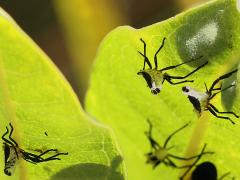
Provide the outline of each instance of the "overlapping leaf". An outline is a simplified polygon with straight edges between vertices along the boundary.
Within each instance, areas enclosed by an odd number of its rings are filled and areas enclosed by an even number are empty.
[[[99,49],[94,67],[86,100],[86,108],[88,112],[114,129],[121,146],[129,175],[129,179],[177,179],[181,171],[161,165],[154,170],[145,163],[146,159],[144,155],[151,149],[144,132],[148,130],[147,117],[153,122],[153,135],[161,144],[169,134],[190,120],[192,124],[176,136],[170,143],[175,147],[170,151],[181,156],[199,153],[203,143],[207,143],[207,149],[216,152],[212,155],[204,156],[200,161],[207,160],[214,162],[217,166],[219,175],[231,171],[232,176],[239,177],[239,160],[240,146],[238,142],[240,127],[240,120],[235,118],[236,125],[232,125],[229,121],[215,118],[207,112],[199,119],[187,98],[181,91],[182,85],[174,86],[165,83],[161,93],[156,96],[152,95],[143,78],[136,74],[143,66],[143,57],[136,51],[143,51],[143,45],[139,38],[143,38],[147,44],[147,55],[153,64],[153,56],[161,44],[163,37],[167,38],[165,45],[158,55],[159,66],[164,67],[181,63],[203,55],[202,60],[168,71],[172,75],[184,75],[206,61],[209,61],[208,65],[188,78],[196,81],[187,84],[205,92],[204,81],[209,86],[219,76],[238,66],[240,45],[240,15],[237,9],[235,0],[217,0],[187,11],[166,21],[162,22],[140,29],[135,29],[127,26],[118,28],[111,32],[104,40]],[[236,88],[216,97],[213,102],[219,109],[232,110],[240,115],[239,102],[239,76],[237,74],[223,84],[237,82]]]
[[[15,172],[12,177],[14,179],[29,179],[34,180],[50,179],[54,180],[63,179],[89,179],[93,180],[98,179],[124,179],[124,174],[121,155],[120,155],[111,131],[90,118],[84,113],[75,95],[67,82],[49,59],[12,20],[2,9],[0,12],[0,49],[1,54],[0,59],[0,131],[1,135],[6,132],[6,127],[11,122],[14,128],[13,137],[18,143],[20,147],[27,151],[38,154],[35,150],[58,149],[59,152],[68,152],[68,156],[59,156],[61,161],[52,161],[36,164],[32,164],[21,159],[17,164]],[[4,153],[1,149],[0,179],[10,179],[3,173],[4,165]]]

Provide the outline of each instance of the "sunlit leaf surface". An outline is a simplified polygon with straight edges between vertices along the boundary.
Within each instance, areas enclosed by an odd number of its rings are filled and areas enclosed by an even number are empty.
[[[183,85],[174,86],[167,83],[163,84],[162,92],[156,96],[152,95],[144,79],[136,74],[143,66],[143,58],[137,51],[143,52],[143,45],[139,38],[144,39],[147,44],[147,55],[153,64],[154,55],[161,44],[163,38],[167,37],[165,45],[158,55],[158,63],[160,68],[181,63],[197,57],[204,56],[200,60],[168,71],[172,75],[185,75],[204,62],[209,61],[208,65],[187,78],[195,82],[185,84],[205,92],[204,81],[209,87],[215,79],[233,69],[237,68],[239,60],[240,40],[240,15],[236,7],[236,0],[218,0],[192,9],[163,22],[157,23],[141,29],[135,29],[127,26],[118,28],[113,31],[105,38],[100,47],[97,55],[86,100],[86,108],[89,113],[114,129],[122,150],[128,174],[130,180],[141,179],[176,179],[182,174],[180,170],[162,165],[153,170],[147,162],[144,154],[150,151],[150,146],[144,132],[148,130],[147,117],[153,122],[153,137],[162,144],[169,134],[191,120],[190,125],[171,140],[170,146],[175,145],[169,152],[181,156],[198,155],[204,143],[207,143],[207,150],[216,154],[203,156],[200,162],[206,160],[214,162],[217,167],[219,176],[229,171],[236,179],[240,178],[239,161],[240,146],[238,142],[240,137],[240,120],[231,116],[237,125],[232,125],[229,121],[216,118],[207,111],[199,119],[187,97],[183,94],[181,89]],[[212,103],[221,110],[233,110],[240,115],[239,77],[236,73],[222,84],[231,83],[236,80],[236,87],[229,90],[213,99]],[[181,165],[184,163],[176,161],[176,163]]]
[[[1,135],[6,132],[6,127],[11,122],[14,128],[13,137],[22,149],[36,154],[40,153],[32,150],[43,151],[49,149],[58,149],[59,152],[68,152],[69,154],[65,156],[59,156],[61,160],[50,161],[37,164],[33,164],[20,159],[16,166],[15,172],[11,177],[14,179],[25,179],[37,180],[50,179],[54,180],[63,179],[87,179],[91,180],[102,179],[113,179],[122,180],[125,176],[123,170],[122,159],[110,130],[102,126],[87,116],[83,111],[76,97],[68,83],[48,58],[13,21],[2,9],[0,12],[0,49],[1,54],[0,59],[0,131]],[[2,148],[0,152],[1,157],[0,176],[1,180],[10,178],[4,174],[4,153]]]

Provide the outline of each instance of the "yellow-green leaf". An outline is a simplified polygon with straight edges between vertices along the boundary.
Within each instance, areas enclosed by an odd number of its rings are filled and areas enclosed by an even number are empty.
[[[204,81],[209,87],[215,79],[233,69],[237,68],[239,60],[240,40],[240,15],[237,9],[235,0],[216,0],[182,13],[168,20],[145,27],[141,29],[136,29],[126,26],[115,29],[105,38],[99,49],[94,67],[86,100],[86,109],[91,114],[114,129],[120,144],[126,164],[129,179],[146,179],[150,180],[159,179],[177,179],[181,174],[180,170],[162,165],[153,170],[147,162],[144,154],[150,151],[150,145],[144,133],[148,130],[147,117],[153,122],[153,137],[162,144],[167,136],[187,122],[191,121],[190,125],[172,139],[170,146],[174,145],[171,152],[180,156],[198,155],[204,143],[207,143],[207,150],[216,154],[203,156],[200,162],[206,160],[212,161],[217,167],[219,176],[229,171],[236,178],[240,178],[240,172],[238,168],[240,159],[240,146],[238,142],[240,127],[240,120],[230,116],[236,122],[236,126],[225,120],[217,118],[205,111],[199,119],[188,99],[182,92],[182,85],[173,86],[165,82],[162,91],[156,96],[152,95],[144,79],[136,74],[143,66],[143,58],[137,51],[143,52],[143,45],[139,38],[144,39],[147,44],[147,55],[153,65],[154,54],[160,46],[163,38],[167,38],[164,48],[158,53],[158,60],[160,68],[178,64],[200,56],[204,56],[200,60],[168,71],[172,75],[185,75],[204,62],[209,61],[208,65],[187,78],[195,82],[186,84],[205,92]],[[240,114],[239,103],[239,83],[237,83],[235,91],[227,91],[228,95],[223,99],[224,93],[215,97],[212,102],[220,110],[224,110],[223,106]],[[240,76],[233,76],[231,82],[236,79]]]
[[[25,179],[37,180],[50,179],[54,180],[63,179],[88,179],[92,180],[99,179],[124,179],[125,175],[123,169],[122,158],[119,152],[111,130],[103,126],[85,114],[76,96],[66,80],[49,59],[35,44],[14,22],[3,10],[0,10],[0,96],[0,131],[1,135],[6,132],[6,125],[9,129],[9,122],[14,126],[13,137],[22,149],[35,154],[40,154],[34,150],[43,151],[50,149],[56,149],[60,152],[68,152],[68,155],[59,156],[60,161],[51,161],[34,164],[25,161],[20,157],[19,161],[16,165],[15,173],[12,175],[13,179]],[[0,152],[1,158],[0,175],[0,179],[10,179],[4,173],[4,153],[2,149]],[[45,157],[47,157],[54,154],[50,154]]]

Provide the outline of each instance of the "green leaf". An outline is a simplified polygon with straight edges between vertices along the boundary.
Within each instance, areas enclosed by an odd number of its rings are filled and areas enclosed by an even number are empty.
[[[70,154],[59,156],[60,161],[51,161],[35,164],[30,163],[21,159],[16,165],[16,169],[13,175],[14,179],[32,179],[36,180],[49,179],[55,180],[62,179],[87,179],[91,180],[100,179],[113,179],[122,180],[125,176],[123,168],[122,159],[111,131],[86,115],[82,109],[75,94],[66,80],[49,59],[35,44],[14,22],[3,10],[0,10],[0,79],[0,129],[1,135],[6,132],[6,126],[11,122],[14,128],[13,137],[18,143],[20,148],[28,152],[39,154],[36,150],[58,149],[59,152],[67,152]],[[4,163],[1,163],[0,179],[10,179],[3,173]],[[4,162],[4,153],[2,149],[0,152],[2,158],[1,162]]]
[[[200,162],[204,160],[212,161],[217,167],[219,176],[229,171],[236,179],[240,178],[240,170],[238,169],[240,158],[239,154],[240,144],[238,144],[240,127],[239,119],[232,117],[237,125],[232,125],[229,121],[217,118],[205,111],[199,119],[187,97],[183,94],[181,89],[183,85],[172,85],[164,83],[162,92],[155,96],[151,94],[144,79],[136,74],[143,66],[143,58],[137,51],[143,52],[143,45],[139,38],[144,39],[147,44],[147,55],[153,65],[154,54],[160,46],[164,37],[167,37],[165,45],[158,55],[158,63],[160,68],[178,64],[200,56],[204,56],[199,60],[169,71],[169,75],[185,75],[204,62],[209,61],[208,65],[186,79],[195,81],[186,84],[205,92],[204,82],[210,87],[211,83],[221,75],[237,67],[239,62],[240,38],[240,15],[237,9],[235,0],[217,0],[192,9],[165,21],[140,29],[136,29],[126,26],[117,28],[106,37],[100,46],[93,71],[86,100],[86,108],[88,112],[115,130],[124,156],[128,173],[130,179],[177,179],[183,171],[162,165],[153,170],[151,166],[147,164],[144,154],[150,152],[150,146],[144,132],[148,130],[147,117],[153,124],[153,136],[161,145],[169,134],[191,120],[191,125],[171,139],[169,146],[175,145],[170,151],[174,154],[181,156],[195,155],[200,153],[203,144],[207,142],[207,151],[214,151],[215,155],[206,155],[202,157]],[[211,102],[222,111],[223,106],[239,114],[240,96],[238,83],[236,89],[222,93],[222,97],[218,95]],[[237,78],[235,74],[231,82]],[[183,165],[182,161],[176,163]]]

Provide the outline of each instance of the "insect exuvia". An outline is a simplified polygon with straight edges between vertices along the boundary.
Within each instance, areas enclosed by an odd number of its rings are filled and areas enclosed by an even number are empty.
[[[210,102],[216,95],[236,85],[234,84],[232,84],[227,87],[222,89],[222,87],[215,87],[218,83],[220,81],[229,77],[233,74],[237,72],[237,69],[221,76],[214,81],[209,89],[207,87],[205,83],[206,92],[200,92],[196,90],[195,90],[188,86],[184,86],[182,89],[183,93],[187,95],[189,100],[192,104],[199,115],[204,111],[208,111],[215,116],[215,117],[229,120],[232,124],[235,124],[235,122],[231,120],[232,119],[226,116],[221,116],[217,114],[231,114],[235,116],[237,118],[239,118],[239,116],[233,112],[231,111],[222,112],[220,111],[212,104]]]
[[[180,157],[172,154],[168,152],[174,146],[168,147],[167,146],[172,137],[177,133],[188,126],[190,124],[188,123],[176,130],[168,136],[163,145],[164,146],[160,146],[160,145],[152,136],[152,125],[150,121],[148,119],[149,126],[149,130],[146,134],[151,146],[151,150],[150,152],[146,154],[147,159],[147,163],[149,163],[153,166],[153,170],[155,168],[161,163],[166,164],[164,165],[176,168],[187,168],[191,166],[192,165],[188,165],[180,166],[176,165],[173,159],[185,161],[191,160],[199,157],[205,154],[211,154],[214,152],[204,152],[204,149],[200,154],[190,157]]]
[[[196,60],[202,57],[201,55],[199,58],[193,59],[189,61],[176,65],[166,67],[159,70],[158,69],[158,61],[157,56],[160,51],[164,46],[164,43],[166,39],[165,36],[162,41],[162,43],[158,50],[156,52],[154,56],[154,58],[155,68],[152,68],[152,66],[146,54],[146,44],[144,40],[142,39],[140,39],[144,46],[144,51],[143,53],[139,51],[138,51],[140,55],[142,55],[144,58],[144,62],[143,69],[141,70],[136,74],[141,75],[142,75],[145,80],[146,81],[148,86],[153,94],[157,94],[161,91],[163,83],[166,81],[171,84],[174,85],[189,82],[193,82],[193,80],[186,80],[175,82],[171,81],[174,79],[178,79],[179,80],[184,79],[191,75],[206,65],[209,62],[206,62],[198,67],[196,69],[184,76],[174,76],[167,74],[169,73],[163,72],[165,71],[176,68],[182,65]],[[149,67],[149,69],[145,69],[145,66],[146,62]]]
[[[63,155],[68,155],[68,153],[59,153],[57,149],[50,149],[43,152],[37,155],[29,152],[27,152],[19,147],[17,142],[11,137],[13,132],[13,127],[10,122],[9,125],[11,127],[10,134],[8,127],[6,127],[6,131],[2,136],[4,152],[5,158],[5,162],[4,173],[9,176],[11,176],[16,165],[16,164],[20,157],[28,162],[36,164],[37,163],[49,161],[54,160],[59,160],[61,159],[56,156]],[[44,158],[43,156],[45,156],[49,153],[53,152],[54,154]],[[8,139],[5,136],[9,134]]]

